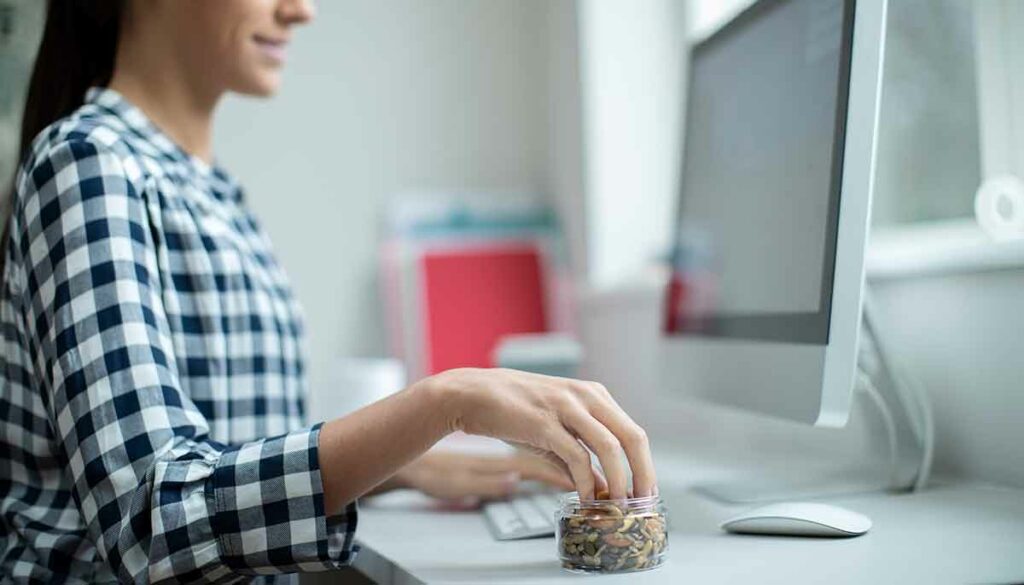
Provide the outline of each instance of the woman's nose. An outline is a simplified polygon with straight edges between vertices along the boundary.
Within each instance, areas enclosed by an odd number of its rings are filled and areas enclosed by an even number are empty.
[[[281,0],[278,5],[277,15],[280,20],[287,24],[302,24],[307,23],[315,17],[316,10],[312,0]]]

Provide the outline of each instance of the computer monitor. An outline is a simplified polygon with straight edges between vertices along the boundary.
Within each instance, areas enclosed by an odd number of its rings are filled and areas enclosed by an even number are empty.
[[[673,391],[782,418],[831,427],[846,425],[857,366],[865,251],[873,186],[886,6],[885,0],[760,0],[691,49],[673,273],[667,296],[664,330],[665,384]]]

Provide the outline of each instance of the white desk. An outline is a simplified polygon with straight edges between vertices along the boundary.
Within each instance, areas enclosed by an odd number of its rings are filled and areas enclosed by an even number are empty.
[[[357,537],[363,548],[355,566],[375,581],[386,584],[459,584],[474,583],[577,584],[594,579],[607,585],[642,583],[690,584],[751,582],[764,583],[824,582],[832,585],[847,583],[1024,583],[1024,491],[967,484],[939,485],[923,493],[908,495],[869,494],[828,500],[869,515],[875,523],[871,532],[859,538],[838,540],[728,535],[719,530],[718,523],[742,507],[727,506],[689,490],[693,481],[721,473],[706,462],[659,454],[660,487],[669,509],[671,529],[668,563],[653,571],[613,576],[583,577],[564,572],[556,559],[554,538],[499,543],[491,537],[480,512],[441,512],[416,493],[394,493],[362,504]],[[666,469],[676,470],[674,476],[665,477]]]

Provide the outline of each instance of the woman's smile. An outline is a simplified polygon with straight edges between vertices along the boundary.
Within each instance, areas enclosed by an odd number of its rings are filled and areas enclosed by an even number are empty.
[[[283,38],[273,37],[265,35],[257,34],[253,36],[253,40],[264,56],[273,61],[279,64],[283,64],[286,59],[288,39]]]

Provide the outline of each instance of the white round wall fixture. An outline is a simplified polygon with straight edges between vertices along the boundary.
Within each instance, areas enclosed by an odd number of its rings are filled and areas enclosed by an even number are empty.
[[[1024,181],[1015,176],[1007,174],[993,177],[984,181],[977,191],[975,198],[975,214],[978,223],[985,232],[995,239],[1003,240],[1024,238]]]

